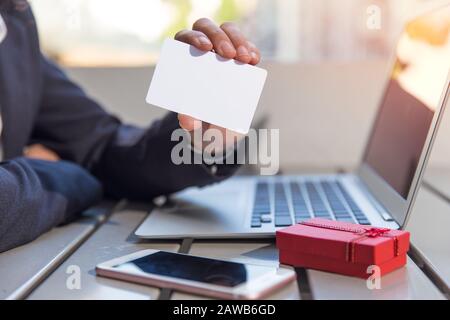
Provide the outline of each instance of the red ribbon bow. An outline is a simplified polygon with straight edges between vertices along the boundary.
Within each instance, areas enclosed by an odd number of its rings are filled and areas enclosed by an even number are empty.
[[[397,256],[399,255],[398,248],[398,240],[397,236],[391,235],[389,233],[391,230],[387,228],[378,228],[374,227],[368,228],[361,228],[357,230],[351,228],[336,226],[329,225],[312,221],[302,221],[301,224],[313,227],[323,228],[327,229],[347,232],[351,232],[360,236],[353,239],[347,243],[346,250],[346,260],[350,262],[355,262],[355,244],[360,241],[366,238],[388,237],[393,238],[394,242],[394,255]]]
[[[363,229],[366,230],[362,233],[368,237],[373,238],[383,236],[390,231],[390,229],[384,228],[379,228],[373,227],[369,229]]]

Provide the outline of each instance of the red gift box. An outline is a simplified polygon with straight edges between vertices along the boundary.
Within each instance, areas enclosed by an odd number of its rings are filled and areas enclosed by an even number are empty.
[[[409,232],[405,231],[374,227],[322,219],[314,218],[276,232],[276,243],[279,250],[279,257],[280,263],[299,267],[304,267],[364,278],[369,277],[368,266],[375,265],[380,268],[380,275],[386,274],[405,265],[407,260],[406,254],[409,248]]]

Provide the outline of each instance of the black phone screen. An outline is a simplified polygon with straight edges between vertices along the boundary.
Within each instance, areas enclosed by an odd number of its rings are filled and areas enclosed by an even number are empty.
[[[157,252],[113,267],[117,270],[135,274],[143,273],[194,281],[226,287],[234,287],[267,273],[274,272],[275,268],[255,265],[250,265],[234,262],[223,261],[207,258],[161,251]]]

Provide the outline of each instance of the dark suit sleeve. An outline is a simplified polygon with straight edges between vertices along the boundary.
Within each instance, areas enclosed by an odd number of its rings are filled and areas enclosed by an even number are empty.
[[[95,204],[101,197],[101,186],[97,180],[85,170],[74,164],[65,161],[51,162],[21,158],[17,158],[12,160],[0,163],[0,252],[4,251],[33,240],[41,234],[55,226],[71,221],[82,211]]]
[[[171,113],[147,128],[140,128],[123,124],[115,117],[107,113],[79,87],[69,80],[61,70],[46,58],[42,58],[42,71],[44,75],[44,84],[40,111],[33,134],[33,142],[41,143],[58,153],[62,158],[78,163],[92,172],[103,184],[106,194],[118,198],[125,197],[130,199],[147,200],[159,195],[173,193],[189,186],[201,186],[221,180],[230,175],[236,170],[237,165],[221,165],[216,174],[212,174],[206,165],[173,164],[170,157],[172,148],[177,142],[171,142],[171,135],[174,129],[178,128],[178,122],[175,114]]]

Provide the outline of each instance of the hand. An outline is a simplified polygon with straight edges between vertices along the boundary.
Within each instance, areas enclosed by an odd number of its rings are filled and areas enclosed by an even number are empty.
[[[260,60],[260,53],[254,44],[247,40],[235,23],[229,22],[224,23],[219,27],[212,21],[206,18],[202,18],[193,23],[193,30],[182,30],[175,35],[175,39],[189,44],[195,46],[198,50],[209,51],[213,50],[219,55],[228,59],[234,59],[249,64],[256,65]],[[225,147],[234,141],[234,136],[242,139],[243,135],[228,130],[208,123],[204,123],[194,118],[183,114],[179,114],[178,119],[181,127],[190,132],[202,128],[205,130],[212,128],[218,129],[222,132],[225,142]],[[233,137],[233,140],[230,140],[230,136]]]
[[[60,161],[60,157],[54,152],[44,146],[40,144],[34,144],[29,146],[24,149],[24,156],[28,158],[50,161],[56,162],[55,161]]]

